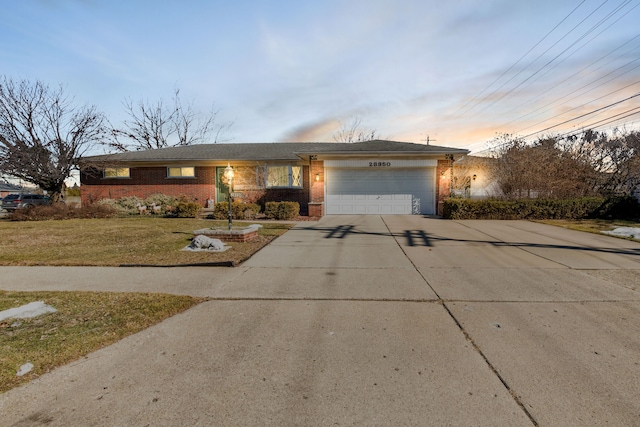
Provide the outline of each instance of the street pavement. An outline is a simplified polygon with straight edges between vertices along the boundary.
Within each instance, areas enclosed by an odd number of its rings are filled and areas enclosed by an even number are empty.
[[[304,426],[547,426],[640,426],[640,243],[521,221],[452,221],[414,216],[327,216],[317,222],[300,223],[238,268],[154,268],[0,267],[0,277],[30,277],[29,283],[1,280],[0,288],[10,290],[83,290],[165,292],[209,297],[209,301],[0,396],[0,426],[247,426],[251,425]]]

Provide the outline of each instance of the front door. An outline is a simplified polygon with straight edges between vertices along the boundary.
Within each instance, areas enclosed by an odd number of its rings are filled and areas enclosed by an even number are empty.
[[[225,167],[216,167],[216,202],[228,202],[229,189],[228,185],[224,181],[224,175]]]

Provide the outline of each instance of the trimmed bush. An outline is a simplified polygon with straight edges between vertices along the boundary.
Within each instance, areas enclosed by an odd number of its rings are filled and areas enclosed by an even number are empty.
[[[545,199],[501,200],[490,199],[486,200],[477,200],[452,198],[444,201],[443,208],[443,217],[450,219],[576,219],[601,217],[603,207],[607,202],[605,198],[589,197],[563,200]]]
[[[604,203],[602,204],[597,213],[597,218],[609,219],[636,220],[640,218],[640,202],[633,197],[629,196],[623,197],[614,197],[609,199]]]
[[[300,206],[298,202],[265,202],[265,215],[268,219],[283,220],[291,220],[296,218],[299,214]]]
[[[260,212],[260,205],[253,203],[247,203],[236,201],[232,202],[232,219],[255,219],[256,215]],[[215,204],[213,213],[210,216],[215,219],[223,220],[228,218],[228,202],[219,202]]]
[[[176,203],[172,210],[173,215],[179,218],[193,218],[197,217],[202,208],[197,202],[182,199]]]

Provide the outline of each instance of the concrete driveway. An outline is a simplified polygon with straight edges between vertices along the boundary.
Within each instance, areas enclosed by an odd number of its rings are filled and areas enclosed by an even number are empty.
[[[301,223],[238,268],[117,269],[29,267],[33,281],[28,289],[77,289],[163,291],[210,296],[212,300],[0,396],[0,425],[176,425],[426,425],[479,426],[640,425],[640,263],[640,243],[520,221],[450,221],[410,216],[329,216],[316,223]],[[21,268],[0,267],[0,277],[18,273]],[[2,289],[16,289],[16,284],[2,283]]]

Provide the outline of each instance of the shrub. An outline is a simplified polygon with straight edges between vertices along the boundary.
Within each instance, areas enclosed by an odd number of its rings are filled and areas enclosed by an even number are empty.
[[[75,187],[68,188],[66,191],[67,198],[68,197],[80,197],[81,195],[81,191],[79,186],[73,186]]]
[[[177,200],[176,197],[157,193],[159,194],[153,194],[148,197],[143,201],[145,205],[149,206],[154,204],[158,206],[171,206],[175,204]]]
[[[11,220],[16,221],[30,221],[53,220],[59,220],[79,218],[106,218],[115,216],[119,212],[114,208],[106,204],[92,204],[85,206],[79,207],[75,204],[55,203],[49,206],[37,206],[27,209],[19,209],[14,211],[11,215]]]
[[[265,215],[268,219],[283,220],[291,220],[297,217],[299,213],[300,206],[298,202],[265,202]]]
[[[127,212],[118,202],[118,200],[112,199],[101,199],[97,201],[92,203],[89,203],[90,206],[94,205],[105,206],[110,208],[115,211],[122,213],[126,213]]]
[[[166,214],[172,211],[174,207],[177,203],[177,199],[175,197],[162,194],[152,194],[144,200],[144,205],[147,206],[149,213],[153,214],[155,213]],[[151,208],[153,205],[161,207],[159,212],[154,212]]]
[[[198,203],[183,198],[179,200],[173,208],[172,213],[175,216],[181,218],[193,218],[197,217],[199,213],[202,208]]]
[[[232,219],[255,219],[256,215],[260,212],[260,205],[253,203],[248,203],[236,201],[232,203]],[[228,202],[219,202],[214,205],[214,210],[211,216],[215,219],[223,220],[228,218]]]
[[[562,200],[545,199],[500,200],[490,199],[486,200],[452,199],[445,200],[443,206],[443,217],[451,219],[576,219],[600,216],[601,207],[606,203],[605,199],[594,197],[579,198]]]
[[[259,204],[255,203],[241,203],[245,206],[243,206],[243,212],[242,210],[243,218],[241,219],[255,219],[258,214],[259,214],[261,210],[261,206]]]
[[[138,205],[144,205],[144,201],[140,198],[136,196],[128,196],[130,197],[125,197],[118,199],[116,203],[122,208],[122,210],[132,214],[137,214],[139,213],[138,209]]]
[[[191,201],[183,195],[180,199],[162,194],[154,194],[144,199],[144,200],[136,196],[130,196],[121,198],[116,200],[112,199],[101,199],[93,204],[110,206],[121,213],[124,213],[132,215],[140,215],[139,206],[147,207],[146,213],[152,214],[157,213],[175,216],[175,208],[178,203],[178,200],[186,202]],[[151,208],[154,204],[161,207],[160,211],[154,212]]]
[[[597,218],[610,219],[635,220],[640,218],[640,203],[636,198],[629,196],[625,196],[623,197],[615,197],[607,199],[599,208],[597,212]]]

